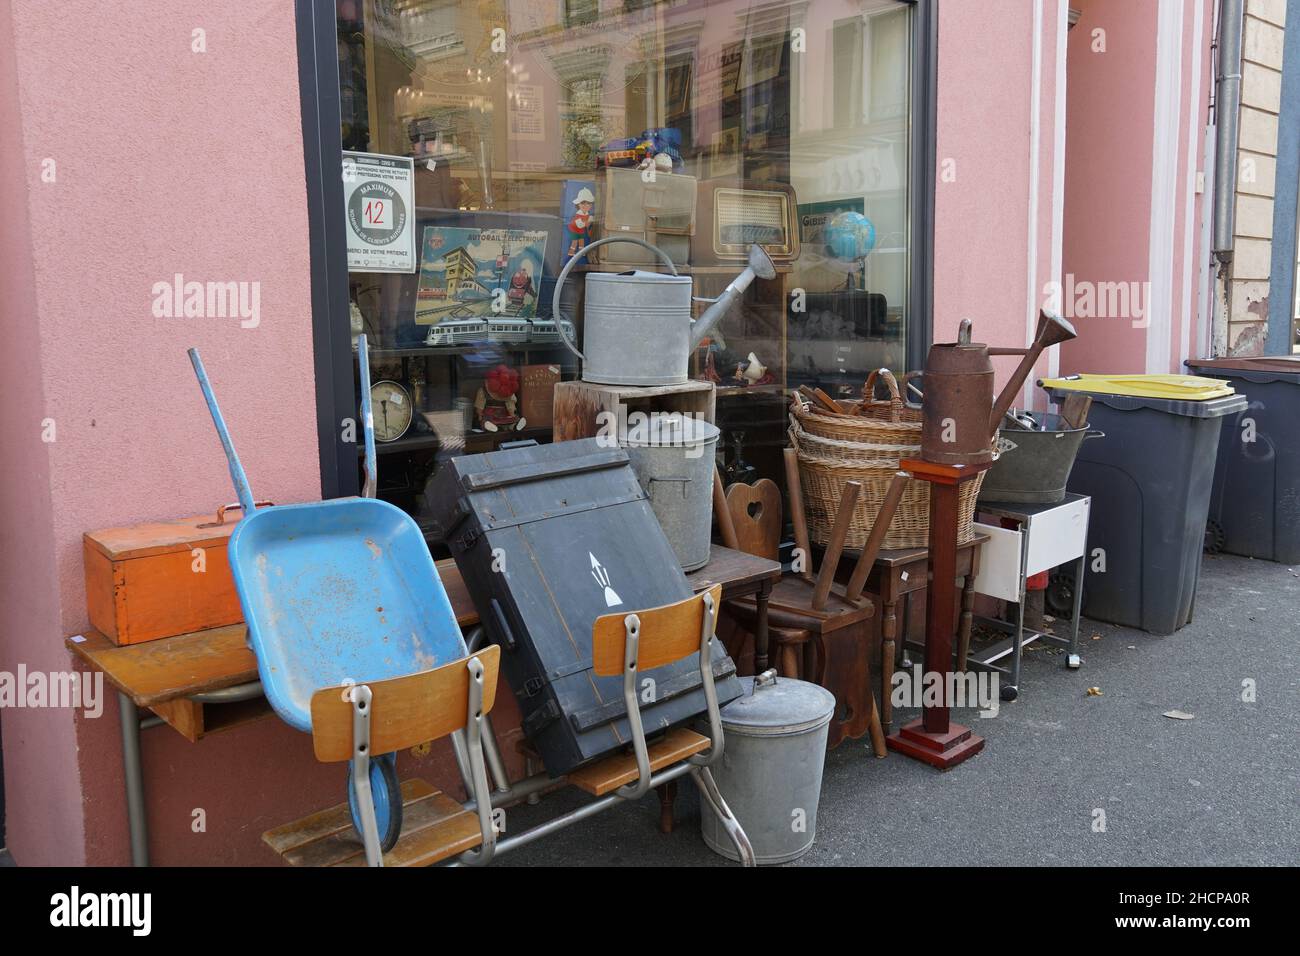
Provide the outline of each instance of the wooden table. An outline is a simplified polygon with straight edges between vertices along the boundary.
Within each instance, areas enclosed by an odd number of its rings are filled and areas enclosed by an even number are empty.
[[[119,647],[95,630],[67,637],[64,644],[91,669],[100,671],[119,694],[124,771],[133,865],[148,866],[147,828],[139,734],[143,729],[167,723],[194,743],[211,732],[230,729],[272,713],[263,695],[254,654],[246,642],[246,629],[243,623]],[[714,545],[708,565],[686,576],[696,593],[721,583],[724,599],[755,594],[762,610],[762,630],[766,639],[767,598],[782,569],[778,563]],[[437,569],[462,630],[477,626],[479,618],[463,580],[453,560],[437,561]],[[140,708],[152,709],[155,715],[141,718]]]
[[[880,604],[882,645],[881,649],[880,686],[881,722],[887,729],[892,719],[891,702],[895,655],[899,633],[897,608],[900,601],[909,600],[911,594],[927,589],[929,549],[919,548],[880,550],[867,581],[864,592],[874,597]],[[970,640],[975,579],[979,571],[980,546],[989,539],[987,535],[977,535],[957,548],[957,577],[962,579],[961,614],[958,632],[958,670],[964,670]],[[853,564],[847,553],[841,564],[841,575],[846,577]]]

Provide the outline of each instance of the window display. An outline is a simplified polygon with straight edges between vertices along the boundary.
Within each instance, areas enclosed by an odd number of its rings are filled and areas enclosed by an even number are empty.
[[[783,479],[787,389],[808,384],[839,398],[857,396],[871,368],[905,370],[908,327],[911,5],[897,0],[825,0],[775,4],[750,0],[595,0],[337,0],[340,109],[347,173],[379,169],[389,178],[365,189],[346,182],[358,250],[348,274],[354,333],[365,331],[371,342],[371,375],[391,418],[381,428],[380,494],[426,522],[428,481],[447,458],[525,438],[550,441],[554,390],[583,371],[563,340],[589,341],[584,276],[638,271],[690,277],[691,315],[699,319],[743,269],[757,243],[776,273],[754,281],[689,352],[688,376],[715,385],[718,459],[725,472]],[[575,257],[558,312],[552,304],[559,274]],[[412,247],[417,261],[406,267],[400,250]],[[642,241],[600,244],[612,236]]]

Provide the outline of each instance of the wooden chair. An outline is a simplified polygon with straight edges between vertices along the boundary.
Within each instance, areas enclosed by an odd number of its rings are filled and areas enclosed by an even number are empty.
[[[722,756],[724,742],[721,719],[711,662],[721,585],[671,605],[625,614],[610,614],[599,617],[593,627],[593,672],[600,676],[623,676],[623,694],[632,738],[631,750],[569,773],[567,782],[597,797],[612,795],[629,800],[640,799],[648,790],[688,772],[696,782],[704,805],[717,816],[735,847],[743,865],[754,866],[754,853],[746,835],[718,790],[709,766]],[[672,728],[655,743],[648,743],[640,714],[638,672],[671,663],[697,653],[710,730],[708,737],[683,727]]]
[[[426,866],[455,857],[466,863],[482,865],[492,860],[496,839],[481,740],[485,720],[495,701],[500,649],[490,645],[469,657],[426,671],[382,681],[317,690],[311,701],[313,748],[321,762],[350,761],[364,836],[358,842],[347,803],[266,832],[262,838],[289,864],[312,866]],[[459,802],[418,779],[403,783],[403,831],[397,843],[386,853],[380,853],[380,841],[370,785],[370,755],[390,753],[459,732],[464,732],[470,767],[469,789],[477,810],[466,810]]]
[[[724,493],[720,473],[714,469],[714,500],[718,515],[719,530],[725,546],[771,560],[778,560],[783,517],[781,494],[777,484],[769,479],[761,479],[752,485],[739,482],[732,484]],[[769,621],[768,633],[774,662],[780,676],[821,683],[824,658],[820,642],[813,642],[813,632],[805,627],[777,627]],[[728,620],[749,626],[748,633],[753,634],[754,602],[726,601],[723,605],[723,613]],[[739,645],[731,655],[734,659],[739,658]]]
[[[769,631],[780,629],[789,632],[807,631],[805,669],[837,697],[837,710],[828,735],[828,747],[834,747],[846,737],[858,738],[869,732],[876,756],[886,756],[883,728],[872,687],[868,622],[875,609],[871,600],[862,596],[866,581],[909,477],[901,472],[894,478],[847,585],[834,582],[861,486],[858,482],[847,481],[818,573],[813,574],[796,454],[791,448],[784,452],[796,546],[805,557],[804,571],[784,577],[774,588],[769,601]],[[737,620],[751,626],[756,616],[753,601],[735,601]],[[816,653],[816,663],[809,666],[809,651]]]

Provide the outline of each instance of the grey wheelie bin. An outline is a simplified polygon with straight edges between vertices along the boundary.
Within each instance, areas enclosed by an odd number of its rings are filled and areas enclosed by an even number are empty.
[[[1300,563],[1300,355],[1208,360],[1188,360],[1187,366],[1200,374],[1226,380],[1247,399],[1247,407],[1224,423],[1214,479],[1205,541],[1208,549],[1290,564]]]
[[[1092,497],[1088,549],[1089,570],[1084,594],[1083,615],[1096,619],[1159,634],[1170,634],[1191,621],[1199,573],[1221,427],[1224,419],[1246,408],[1246,400],[1222,381],[1186,375],[1081,375],[1041,382],[1056,402],[1078,390],[1094,396],[1088,425],[1106,432],[1105,439],[1083,443],[1070,478],[1069,491]]]

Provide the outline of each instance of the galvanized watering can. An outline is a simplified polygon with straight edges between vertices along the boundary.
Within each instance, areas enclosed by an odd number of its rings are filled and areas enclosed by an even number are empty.
[[[694,299],[692,279],[679,275],[670,257],[652,244],[632,237],[610,236],[590,244],[566,264],[557,279],[551,310],[565,344],[583,363],[582,380],[597,384],[652,386],[683,384],[688,380],[688,362],[692,350],[756,278],[773,279],[776,271],[768,255],[757,245],[751,245],[747,267],[726,288],[716,300]],[[561,290],[570,271],[582,256],[605,243],[630,242],[654,252],[671,270],[671,276],[639,270],[621,273],[588,273],[585,278],[584,331],[584,353],[570,340],[561,318]],[[692,301],[708,301],[713,303],[697,321],[691,319]]]

